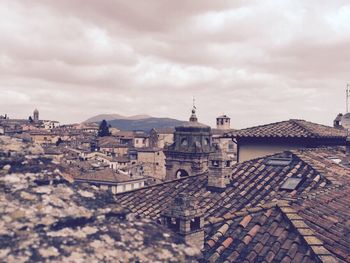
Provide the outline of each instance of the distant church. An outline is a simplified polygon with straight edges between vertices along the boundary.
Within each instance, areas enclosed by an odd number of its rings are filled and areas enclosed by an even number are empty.
[[[211,127],[203,124],[199,123],[196,114],[196,109],[193,105],[192,113],[188,122],[175,128],[174,137],[174,143],[166,148],[164,151],[166,158],[166,180],[170,180],[202,173],[208,170],[209,160],[209,155],[214,152],[214,148],[212,145],[212,134]]]

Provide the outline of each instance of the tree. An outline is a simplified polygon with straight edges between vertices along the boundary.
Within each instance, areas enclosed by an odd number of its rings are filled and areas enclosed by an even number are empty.
[[[110,136],[109,125],[108,125],[106,120],[102,120],[102,122],[101,122],[99,127],[98,134],[99,137]]]
[[[33,123],[33,120],[31,116],[30,115],[28,119],[29,123]]]

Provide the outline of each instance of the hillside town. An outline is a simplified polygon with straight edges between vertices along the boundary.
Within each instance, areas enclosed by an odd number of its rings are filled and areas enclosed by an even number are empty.
[[[336,115],[333,127],[298,119],[293,119],[242,129],[231,128],[231,119],[226,115],[217,116],[215,129],[199,122],[194,106],[188,121],[175,127],[128,131],[110,127],[106,121],[65,125],[53,120],[41,120],[37,108],[28,119],[11,119],[9,113],[0,117],[0,154],[2,218],[0,225],[0,260],[4,262],[51,261],[64,262],[98,262],[102,261],[127,262],[350,262],[350,202],[350,140],[348,135],[349,113]]]

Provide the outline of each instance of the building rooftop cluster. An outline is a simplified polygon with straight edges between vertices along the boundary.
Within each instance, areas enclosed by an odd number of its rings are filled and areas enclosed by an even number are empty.
[[[46,126],[40,120],[38,111],[34,112],[32,121],[11,120],[7,117],[0,120],[4,135],[0,136],[0,200],[2,208],[0,212],[0,261],[37,261],[149,262],[350,262],[350,143],[346,127],[341,126],[341,119],[332,127],[295,119],[238,130],[231,129],[228,115],[218,116],[216,130],[199,122],[194,107],[188,122],[175,128],[153,129],[149,131],[123,131],[113,130],[109,136],[98,137],[99,124],[85,124],[53,126]],[[10,122],[16,129],[7,129]]]

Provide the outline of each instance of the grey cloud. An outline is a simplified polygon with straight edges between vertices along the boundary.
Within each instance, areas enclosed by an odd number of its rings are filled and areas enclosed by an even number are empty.
[[[0,110],[16,117],[25,117],[37,106],[43,116],[65,122],[81,121],[98,113],[147,114],[184,119],[188,118],[193,96],[197,98],[198,115],[201,121],[214,125],[214,118],[223,113],[230,115],[235,128],[292,118],[303,118],[329,124],[337,113],[343,110],[344,91],[348,76],[350,18],[350,7],[347,1],[246,1],[174,1],[170,0],[124,1],[63,0],[16,1],[5,0],[0,3],[0,14],[3,19],[0,27]]]

